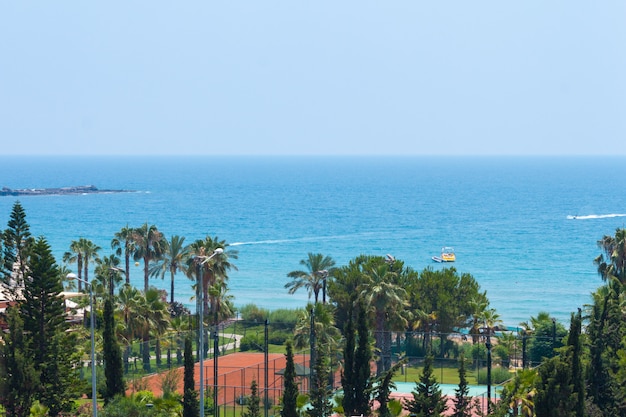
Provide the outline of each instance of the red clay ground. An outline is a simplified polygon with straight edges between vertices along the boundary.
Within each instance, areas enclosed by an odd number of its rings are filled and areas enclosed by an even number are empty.
[[[249,353],[245,352],[230,354],[218,357],[218,386],[222,392],[219,397],[220,403],[228,402],[231,395],[228,391],[236,392],[239,396],[244,391],[249,391],[252,380],[256,380],[259,387],[264,387],[264,353]],[[274,373],[285,368],[285,354],[268,354],[268,388],[282,390],[282,377]],[[168,371],[143,378],[142,383],[146,385],[148,390],[153,392],[157,396],[162,395],[162,382]],[[204,372],[205,386],[209,388],[214,386],[214,364],[213,359],[204,359]],[[183,393],[183,380],[184,368],[180,367],[175,370],[178,374],[178,383],[176,392]],[[200,365],[196,362],[194,372],[197,390],[199,383]],[[304,359],[300,356],[295,358],[297,362],[304,363]],[[127,393],[133,393],[132,385]],[[228,393],[224,401],[221,399]]]
[[[238,397],[242,395],[249,395],[249,390],[252,380],[256,380],[259,387],[259,392],[262,392],[265,383],[264,376],[264,353],[256,353],[240,352],[218,357],[218,404],[235,404]],[[268,354],[268,386],[271,397],[277,399],[282,393],[283,384],[281,375],[275,373],[285,368],[285,354]],[[162,381],[168,371],[146,377],[142,381],[155,396],[162,396]],[[214,385],[213,377],[214,373],[213,360],[206,359],[204,365],[205,388],[207,387],[206,396]],[[178,375],[178,381],[177,392],[183,394],[183,379],[184,367],[176,368]],[[308,355],[297,355],[294,360],[302,365],[308,364]],[[412,394],[393,393],[390,398],[401,399],[412,399]],[[199,364],[195,363],[194,373],[197,390],[199,386]],[[448,397],[448,411],[446,415],[452,414],[453,402],[453,397]],[[299,381],[306,390],[306,377]],[[127,393],[129,394],[133,392],[132,386]]]

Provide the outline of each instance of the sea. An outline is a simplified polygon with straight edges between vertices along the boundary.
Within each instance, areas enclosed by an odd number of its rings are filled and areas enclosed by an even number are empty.
[[[123,226],[137,227],[145,223],[157,226],[168,238],[174,235],[185,236],[188,243],[209,235],[226,241],[239,253],[228,283],[237,308],[250,303],[269,310],[304,307],[309,299],[305,289],[290,295],[284,287],[289,271],[302,269],[300,263],[309,252],[330,255],[340,267],[359,255],[391,255],[418,271],[453,267],[459,272],[473,275],[506,326],[514,327],[544,311],[568,325],[571,313],[591,302],[590,294],[602,284],[593,259],[601,253],[596,242],[626,225],[626,195],[623,184],[626,173],[626,157],[438,157],[256,156],[66,156],[0,156],[0,188],[41,188],[94,185],[100,189],[129,190],[133,192],[72,195],[0,197],[0,224],[4,227],[16,199],[24,206],[33,236],[45,236],[59,264],[72,241],[84,237],[102,247],[101,255],[111,255],[111,239]],[[191,281],[181,274],[176,278],[176,299],[193,309]],[[441,264],[431,261],[444,245],[455,247],[457,259],[454,264]],[[143,268],[131,265],[131,283],[143,288]],[[169,290],[169,278],[152,280],[152,285]]]

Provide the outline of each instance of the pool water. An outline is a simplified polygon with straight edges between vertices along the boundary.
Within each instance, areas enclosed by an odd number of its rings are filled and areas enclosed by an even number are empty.
[[[415,390],[416,386],[416,382],[395,382],[396,386],[395,392],[408,394]],[[487,385],[469,385],[469,396],[475,397],[480,396],[486,396],[487,390]],[[441,390],[443,395],[451,396],[455,396],[455,390],[458,389],[458,385],[452,384],[438,384]],[[492,386],[492,396],[495,391],[495,386]]]

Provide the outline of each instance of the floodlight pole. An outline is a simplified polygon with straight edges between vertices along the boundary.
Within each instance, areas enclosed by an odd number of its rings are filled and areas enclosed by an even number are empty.
[[[92,413],[93,417],[97,417],[97,391],[96,387],[97,383],[96,376],[95,347],[95,323],[94,300],[93,287],[91,283],[81,278],[70,272],[66,277],[68,280],[75,279],[89,286],[90,306],[90,326],[91,348],[91,365],[92,403]]]
[[[197,276],[200,302],[198,307],[199,325],[199,363],[200,367],[199,374],[200,383],[199,392],[199,401],[200,405],[199,409],[199,417],[204,417],[204,409],[205,405],[204,400],[204,331],[203,321],[204,315],[203,309],[204,305],[204,300],[203,281],[201,272],[202,270],[202,265],[206,263],[216,255],[223,253],[223,248],[216,248],[210,256],[196,256],[195,260],[197,268]],[[214,410],[218,409],[216,401],[214,404]],[[214,402],[217,398],[216,393],[214,395]],[[215,388],[217,388],[217,381],[215,381]]]

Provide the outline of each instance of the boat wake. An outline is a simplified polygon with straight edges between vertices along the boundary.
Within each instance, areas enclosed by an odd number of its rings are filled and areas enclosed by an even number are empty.
[[[377,232],[368,232],[370,233],[349,234],[345,235],[329,236],[323,236],[305,237],[285,239],[276,239],[255,241],[243,242],[238,242],[232,243],[228,246],[258,245],[277,244],[287,243],[302,242],[326,241],[331,240],[348,239],[352,239],[352,238],[378,234]]]
[[[610,218],[619,217],[626,217],[626,214],[605,214],[597,215],[593,214],[591,215],[585,215],[581,216],[577,215],[569,215],[568,214],[567,219],[574,220],[579,220],[598,219]]]

